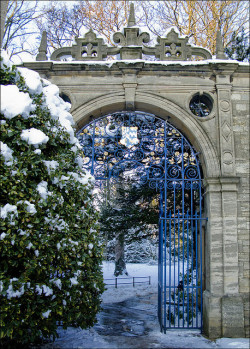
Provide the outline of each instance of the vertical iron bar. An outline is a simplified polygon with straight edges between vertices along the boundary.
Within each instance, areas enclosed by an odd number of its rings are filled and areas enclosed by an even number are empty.
[[[180,302],[180,270],[179,272],[180,266],[179,264],[180,260],[180,213],[178,208],[178,302],[177,300],[178,304],[178,329],[180,326],[179,322],[180,318],[180,313],[179,315],[180,310],[179,308]]]
[[[189,218],[189,210],[187,213],[187,289],[186,287],[187,295],[187,327],[189,327]]]
[[[195,216],[195,243],[196,253],[195,251],[196,257],[196,327],[198,327],[198,294],[198,261],[198,245],[197,230],[198,226],[197,228],[198,222],[197,223],[198,218],[197,215],[197,211],[196,209]]]
[[[182,215],[182,222],[183,242],[183,246],[182,251],[183,249],[182,262],[182,269],[183,273],[182,280],[182,289],[181,291],[181,286],[178,290],[178,327],[180,327],[179,321],[180,319],[180,293],[182,290],[182,294],[183,302],[184,304],[184,253],[184,226],[185,206],[185,194],[184,196],[185,191],[184,160],[184,140],[182,135],[181,140],[181,157],[182,155],[181,167],[182,171],[181,172],[181,195]],[[180,231],[180,214],[178,209],[178,288],[180,284]],[[184,311],[183,313],[183,320],[184,318]],[[184,327],[184,322],[183,325]]]
[[[91,175],[95,176],[94,175],[94,163],[95,147],[95,136],[96,122],[94,121],[93,135],[92,142],[92,158],[91,171]]]
[[[183,252],[182,263],[182,273],[183,289],[182,295],[183,311],[183,329],[184,327],[184,316],[185,312],[184,305],[185,302],[184,302],[185,282],[185,277],[184,279],[185,271],[185,262],[184,264],[185,258],[185,234],[184,236],[185,228],[185,214],[184,212],[183,219],[183,243],[182,248]]]
[[[192,295],[191,293],[192,305],[192,328],[193,326],[193,318],[194,314],[193,313],[193,194],[194,196],[193,187],[193,182],[191,179],[191,217],[190,215],[191,221],[190,220],[191,226],[191,260],[191,289]]]
[[[173,229],[174,245],[174,283],[173,290],[174,300],[173,298],[174,306],[174,324],[174,328],[175,326],[175,295],[176,297],[175,292],[176,291],[175,284],[175,253],[175,237],[176,221],[176,190],[176,185],[174,185],[174,204],[173,209],[174,219],[173,221],[174,225]],[[172,231],[171,229],[171,231],[170,234]]]
[[[164,310],[164,333],[166,333],[166,286],[166,247],[167,241],[166,237],[167,233],[166,229],[167,215],[167,130],[166,121],[164,124],[164,210],[165,226],[164,224],[165,230],[165,247],[164,252],[165,250],[164,263]],[[169,223],[171,226],[171,221]]]
[[[200,237],[200,286],[201,308],[201,328],[202,330],[203,320],[203,312],[202,303],[203,299],[202,288],[202,197],[200,181],[199,182],[199,198],[200,204],[199,211],[199,217],[200,233],[199,231]]]
[[[165,219],[164,222],[164,333],[166,333],[166,304],[167,302],[166,297],[167,285],[166,287],[167,282],[166,267],[166,262],[167,244],[167,219]]]
[[[172,241],[171,236],[171,228],[172,224],[171,213],[171,209],[169,212],[169,326],[171,329],[171,246]]]
[[[161,190],[160,195],[160,200],[159,204],[160,208],[159,219],[159,236],[158,263],[158,312],[158,317],[160,324],[161,330],[162,332],[162,291],[163,273],[163,269],[162,271],[163,265],[162,266],[163,258],[162,254],[163,248],[163,222],[162,218],[163,214],[163,193]]]
[[[182,136],[181,140],[182,152],[182,179],[183,183],[182,190],[182,240],[183,238],[182,245],[182,288],[183,286],[182,293],[182,300],[183,306],[182,304],[183,312],[183,319],[182,324],[183,322],[183,329],[184,327],[184,314],[185,316],[184,306],[185,300],[184,302],[185,283],[184,277],[185,273],[184,269],[185,261],[185,234],[184,236],[185,228],[185,189],[184,162],[183,156],[184,152],[184,140]]]

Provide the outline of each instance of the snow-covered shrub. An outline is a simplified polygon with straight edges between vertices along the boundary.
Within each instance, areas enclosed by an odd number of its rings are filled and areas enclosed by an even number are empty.
[[[95,324],[96,313],[100,310],[100,296],[104,289],[101,270],[101,251],[98,235],[95,210],[91,200],[93,179],[89,174],[83,173],[78,140],[74,137],[73,120],[69,111],[70,105],[60,98],[58,88],[47,81],[40,78],[38,73],[27,69],[13,67],[2,50],[0,77],[1,81],[1,169],[0,173],[1,187],[0,278],[1,342],[33,343],[40,337],[44,338],[56,335],[56,321],[62,321],[65,328],[70,325],[86,328]]]

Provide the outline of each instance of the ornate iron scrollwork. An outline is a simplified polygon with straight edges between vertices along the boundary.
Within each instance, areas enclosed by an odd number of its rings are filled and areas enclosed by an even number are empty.
[[[115,178],[125,172],[135,170],[139,180],[144,183],[149,182],[150,186],[159,189],[162,187],[162,182],[167,181],[169,187],[175,185],[175,190],[184,185],[187,187],[185,183],[191,180],[200,179],[200,169],[198,159],[193,149],[187,140],[177,129],[167,122],[154,116],[155,115],[139,112],[125,112],[127,111],[110,114],[94,121],[82,129],[78,133],[78,137],[83,150],[84,168],[92,173],[97,180],[103,181],[111,178]],[[174,184],[178,181],[178,185]]]

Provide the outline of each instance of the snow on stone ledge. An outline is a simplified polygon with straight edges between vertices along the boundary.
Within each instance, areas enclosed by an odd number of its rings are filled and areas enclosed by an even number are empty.
[[[67,64],[82,64],[98,66],[99,65],[105,65],[110,68],[114,65],[118,63],[131,64],[139,63],[143,63],[146,65],[152,64],[159,65],[163,65],[167,66],[170,65],[193,66],[198,65],[221,64],[237,64],[240,66],[249,66],[249,62],[242,62],[235,60],[223,60],[214,58],[212,59],[196,61],[159,61],[161,60],[155,61],[148,60],[143,59],[125,60],[120,60],[92,61],[72,61],[68,62],[62,61],[43,61],[46,62],[53,62],[54,65]]]
[[[33,102],[28,93],[20,92],[17,86],[15,85],[1,85],[1,112],[4,116],[5,118],[10,119],[18,115],[22,115],[25,118],[27,118],[31,115],[29,114],[34,111],[36,107],[33,103]]]

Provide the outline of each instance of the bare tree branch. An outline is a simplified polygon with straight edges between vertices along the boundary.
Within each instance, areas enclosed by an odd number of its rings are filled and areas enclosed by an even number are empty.
[[[22,52],[27,52],[31,54],[35,51],[32,49],[24,48],[29,46],[28,42],[31,37],[35,38],[35,36],[39,35],[39,31],[34,22],[36,19],[42,16],[42,14],[38,7],[38,1],[10,0],[8,6],[5,24],[5,28],[3,36],[2,48],[9,52],[10,57],[20,54]]]

